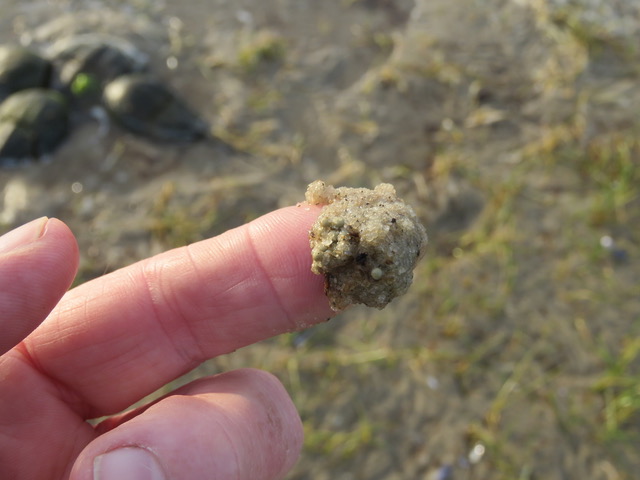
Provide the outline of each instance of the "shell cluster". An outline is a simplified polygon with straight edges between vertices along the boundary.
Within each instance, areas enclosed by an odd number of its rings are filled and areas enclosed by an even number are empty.
[[[123,129],[156,141],[183,143],[205,138],[209,126],[170,88],[148,71],[148,57],[125,39],[99,34],[89,34],[63,38],[50,47],[44,56],[25,48],[11,45],[0,45],[0,165],[16,163],[26,159],[42,158],[50,154],[64,141],[74,123],[81,123],[89,120],[96,107],[105,109]]]

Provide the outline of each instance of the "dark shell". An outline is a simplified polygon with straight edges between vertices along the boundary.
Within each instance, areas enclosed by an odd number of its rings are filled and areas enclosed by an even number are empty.
[[[56,67],[56,84],[63,87],[70,88],[79,74],[87,75],[101,87],[110,81],[122,75],[146,71],[148,64],[148,56],[123,39],[106,35],[92,34],[71,37],[56,43],[51,49],[49,53]]]
[[[51,72],[51,63],[47,60],[41,57],[27,49],[14,46],[4,45],[0,47],[0,102],[13,93],[22,90],[30,88],[44,87],[49,83]]]
[[[104,104],[114,119],[125,128],[135,133],[157,140],[173,142],[188,142],[201,138],[207,134],[207,124],[201,119],[171,90],[157,79],[148,75],[128,75],[117,78],[105,87],[103,97]]]
[[[52,153],[55,149],[64,139],[68,132],[68,107],[65,98],[59,93],[51,90],[37,89],[29,89],[15,93],[7,98],[0,106],[0,161],[14,160],[21,160],[27,158],[37,158]]]

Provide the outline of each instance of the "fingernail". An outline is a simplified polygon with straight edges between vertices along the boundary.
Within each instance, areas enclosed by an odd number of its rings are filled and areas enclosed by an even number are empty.
[[[94,459],[93,480],[165,480],[166,478],[155,456],[150,452],[142,448],[132,447],[125,447],[108,452],[99,456]]]
[[[48,220],[48,217],[41,217],[17,228],[5,234],[0,237],[0,253],[7,253],[12,250],[19,247],[24,246],[38,239],[44,234]]]

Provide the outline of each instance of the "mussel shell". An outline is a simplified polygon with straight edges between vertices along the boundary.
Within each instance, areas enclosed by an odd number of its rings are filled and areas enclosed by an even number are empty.
[[[170,89],[158,79],[149,75],[126,75],[118,78],[106,85],[103,95],[103,101],[107,109],[115,120],[121,125],[132,132],[157,140],[172,142],[189,142],[203,137],[207,131],[207,124],[192,111],[187,104]]]
[[[52,90],[38,89],[28,89],[13,94],[0,104],[0,160],[12,159],[37,158],[52,153],[55,149],[64,139],[68,132],[68,121],[69,115],[67,103],[63,95]]]
[[[47,86],[51,75],[51,63],[28,49],[16,46],[6,45],[0,45],[0,102],[13,93],[22,90],[30,88],[43,87]]]

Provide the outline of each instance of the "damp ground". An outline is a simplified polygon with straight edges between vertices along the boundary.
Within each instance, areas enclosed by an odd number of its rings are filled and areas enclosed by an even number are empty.
[[[289,479],[392,480],[633,479],[639,470],[640,412],[640,150],[637,113],[640,109],[640,7],[633,0],[414,0],[134,1],[4,1],[0,40],[41,46],[69,33],[107,31],[126,36],[152,55],[154,70],[209,120],[215,139],[184,146],[155,144],[122,132],[99,117],[79,127],[50,160],[0,170],[0,229],[4,231],[41,214],[65,220],[77,235],[83,255],[78,284],[163,250],[215,235],[276,208],[302,200],[308,182],[321,178],[334,185],[369,186],[390,182],[414,208],[428,229],[430,243],[410,292],[382,311],[355,307],[326,324],[304,332],[279,337],[208,362],[182,380],[248,365],[273,371],[287,387],[301,413],[306,433],[303,455]]]

